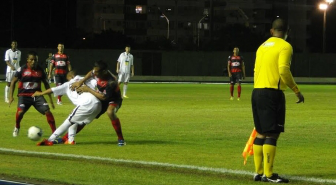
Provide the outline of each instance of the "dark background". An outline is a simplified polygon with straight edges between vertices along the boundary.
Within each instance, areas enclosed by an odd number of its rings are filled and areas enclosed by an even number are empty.
[[[167,41],[162,41],[162,44],[154,45],[150,44],[155,47],[146,48],[146,43],[138,45],[133,44],[131,39],[127,39],[127,36],[114,32],[110,30],[99,35],[94,35],[91,42],[84,43],[82,38],[89,34],[77,29],[76,24],[76,0],[0,0],[0,47],[10,47],[11,40],[17,40],[19,44],[19,48],[55,48],[60,41],[65,44],[67,48],[80,49],[117,49],[114,44],[103,42],[107,38],[117,38],[116,42],[123,44],[132,44],[132,49],[140,49],[163,50],[172,47],[162,47],[162,45],[168,45]],[[323,15],[323,11],[318,9],[318,4],[323,0],[307,0],[307,6],[313,10],[307,15],[312,24],[306,28],[309,35],[307,43],[310,52],[315,53],[322,52]],[[327,28],[326,35],[327,53],[336,53],[336,26],[334,26],[336,19],[336,1],[334,5],[329,8],[327,12]],[[261,40],[268,36],[268,34],[253,36],[247,29],[244,35],[249,42],[254,42],[250,45],[259,45]],[[226,50],[221,45],[221,43],[210,43],[218,47],[213,47],[213,50]],[[256,49],[254,48],[246,48],[245,51],[253,51]],[[240,37],[240,41],[246,39]],[[251,38],[262,38],[252,40]],[[289,36],[289,42],[292,40]],[[189,50],[193,50],[192,46]]]

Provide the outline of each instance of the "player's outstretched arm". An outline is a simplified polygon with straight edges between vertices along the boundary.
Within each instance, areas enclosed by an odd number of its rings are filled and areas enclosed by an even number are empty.
[[[48,95],[53,93],[54,92],[50,89],[48,89],[42,92],[40,91],[36,91],[32,96],[33,97],[47,95],[48,93]]]
[[[55,109],[55,106],[53,100],[50,93],[49,95],[48,93],[48,95],[52,109]]]
[[[100,100],[104,101],[105,99],[106,101],[106,97],[104,96],[105,95],[94,90],[87,86],[82,86],[76,89],[79,94],[83,93],[84,92],[88,92],[90,93]]]
[[[70,89],[73,91],[82,86],[84,83],[86,81],[92,77],[92,72],[93,72],[92,70],[88,72],[85,76],[85,77],[78,81],[71,84]]]

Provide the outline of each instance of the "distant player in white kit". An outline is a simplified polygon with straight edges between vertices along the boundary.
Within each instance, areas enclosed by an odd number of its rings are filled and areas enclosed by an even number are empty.
[[[123,98],[128,98],[127,94],[126,96],[128,84],[130,77],[133,77],[134,75],[133,54],[132,56],[131,52],[130,54],[131,48],[128,44],[125,48],[125,52],[121,53],[117,61],[116,73],[118,74],[118,81],[119,87],[122,82],[123,84]]]
[[[55,96],[67,94],[68,97],[73,104],[76,105],[72,112],[69,116],[55,131],[49,138],[48,140],[45,139],[37,144],[38,146],[43,145],[49,145],[47,146],[53,145],[53,141],[66,131],[68,128],[68,140],[63,144],[76,144],[74,139],[76,134],[77,126],[84,124],[86,125],[92,122],[100,112],[102,107],[100,100],[90,93],[85,92],[80,94],[70,89],[71,84],[84,78],[76,75],[75,71],[71,71],[67,73],[67,78],[69,81],[59,86],[51,88],[42,92],[36,92],[31,96],[39,96],[54,93]],[[90,81],[87,81],[85,84],[91,88],[93,88],[96,86],[94,78]]]
[[[9,103],[9,95],[10,85],[13,78],[17,69],[20,68],[21,52],[21,51],[17,49],[17,40],[16,42],[15,40],[11,42],[11,49],[6,50],[5,55],[5,61],[7,66],[6,73],[6,81],[7,83],[5,89],[5,102],[8,103]]]

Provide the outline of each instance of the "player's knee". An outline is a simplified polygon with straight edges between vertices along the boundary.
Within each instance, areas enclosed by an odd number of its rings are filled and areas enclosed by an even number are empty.
[[[117,117],[114,111],[108,111],[106,112],[108,116],[111,120],[115,120]]]
[[[22,115],[26,112],[22,109],[20,108],[18,108],[17,111],[17,115],[21,116]]]
[[[115,108],[114,107],[112,108],[109,107],[106,112],[109,116],[113,116],[113,115],[115,111],[114,110]]]
[[[44,115],[51,115],[52,114],[50,110],[46,110],[44,113]]]

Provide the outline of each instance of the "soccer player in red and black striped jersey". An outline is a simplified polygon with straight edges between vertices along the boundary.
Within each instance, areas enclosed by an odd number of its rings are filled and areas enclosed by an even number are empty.
[[[33,105],[37,111],[46,116],[48,122],[53,133],[56,129],[55,121],[47,102],[43,96],[37,97],[32,97],[33,93],[37,91],[41,91],[41,82],[43,82],[45,89],[49,89],[51,87],[47,81],[46,75],[44,70],[38,65],[37,56],[36,52],[30,51],[27,56],[27,63],[19,68],[16,73],[12,81],[11,80],[9,106],[14,100],[13,96],[16,83],[18,82],[18,103],[16,115],[16,124],[13,133],[13,137],[17,137],[19,133],[20,125],[22,119],[24,115],[28,110]],[[49,95],[50,101],[52,108],[55,108],[52,100],[51,95]]]
[[[233,55],[228,57],[228,74],[230,78],[230,92],[231,96],[230,100],[233,100],[234,95],[233,97],[234,87],[235,83],[238,83],[237,91],[238,89],[238,95],[237,100],[240,100],[241,88],[241,80],[245,78],[245,67],[243,57],[239,55],[239,48],[237,47],[236,46],[233,50]]]
[[[59,43],[57,48],[58,50],[58,52],[52,56],[51,61],[48,78],[49,80],[51,77],[51,75],[54,68],[56,68],[55,69],[54,73],[56,86],[62,85],[63,83],[67,82],[67,80],[66,75],[69,70],[70,72],[72,68],[69,60],[69,56],[65,54],[64,53],[64,44],[60,43]],[[57,104],[62,105],[62,103],[61,96],[58,96]]]
[[[113,127],[118,137],[118,145],[123,146],[126,144],[123,137],[121,125],[120,121],[116,114],[122,104],[123,99],[122,99],[119,85],[116,77],[107,69],[108,67],[106,63],[102,61],[98,61],[94,63],[94,67],[84,78],[79,81],[72,84],[72,90],[76,89],[78,93],[79,92],[89,92],[101,100],[102,104],[102,110],[97,117],[97,118],[101,115],[106,112],[111,121]],[[81,86],[84,82],[92,77],[96,79],[97,83],[97,87],[98,91],[96,91],[86,86]],[[78,127],[77,134],[82,128]]]

